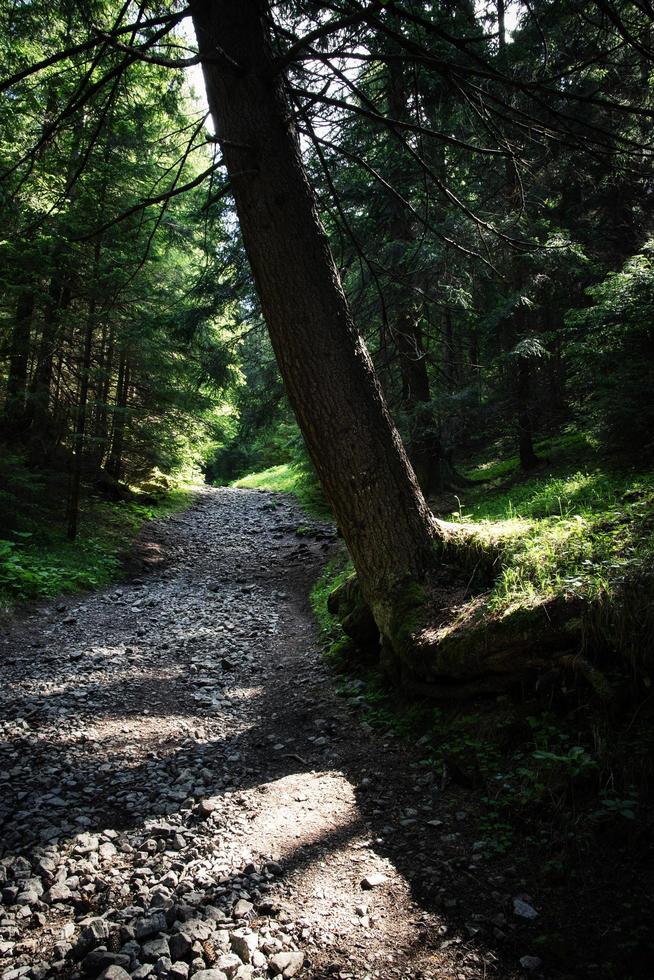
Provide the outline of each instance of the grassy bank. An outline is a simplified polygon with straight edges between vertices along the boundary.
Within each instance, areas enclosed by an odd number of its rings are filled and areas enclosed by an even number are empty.
[[[254,489],[288,493],[293,495],[304,510],[310,515],[323,520],[329,520],[331,516],[330,512],[314,474],[303,466],[286,463],[261,471],[249,474],[231,483],[231,487],[246,489]]]
[[[358,705],[368,723],[419,743],[424,764],[483,792],[488,812],[480,832],[488,855],[511,848],[515,827],[535,818],[535,810],[584,824],[580,837],[612,821],[627,824],[638,817],[641,797],[648,797],[654,781],[651,707],[648,698],[652,660],[652,620],[644,616],[633,622],[629,617],[637,593],[650,603],[654,545],[654,472],[624,469],[609,459],[598,458],[593,443],[578,434],[538,445],[543,464],[527,476],[520,472],[517,459],[480,462],[466,472],[472,483],[457,496],[445,495],[433,503],[444,517],[463,521],[480,535],[502,541],[501,559],[492,582],[481,598],[488,616],[498,617],[518,609],[526,612],[552,599],[575,599],[587,623],[579,638],[590,658],[596,657],[611,681],[616,696],[610,706],[597,703],[589,689],[556,670],[529,689],[472,704],[438,706],[403,700],[389,691],[375,669],[362,666],[326,605],[330,593],[352,571],[345,554],[331,563],[313,589],[312,604],[331,660],[342,674],[342,693]]]
[[[650,570],[654,559],[654,472],[622,468],[607,460],[598,460],[589,441],[582,436],[566,437],[540,447],[544,465],[529,476],[520,475],[516,460],[482,465],[470,471],[470,478],[489,482],[468,488],[457,502],[454,518],[465,521],[480,533],[499,534],[506,543],[502,565],[489,597],[489,608],[499,611],[558,596],[575,597],[590,601],[612,601],[626,581]]]
[[[100,587],[119,577],[122,561],[144,523],[183,510],[191,504],[194,490],[192,485],[179,483],[158,496],[156,503],[133,501],[110,502],[97,498],[87,497],[81,509],[78,538],[73,542],[67,540],[61,522],[49,521],[45,507],[38,508],[29,519],[22,522],[22,529],[4,533],[0,542],[0,615],[9,613],[20,602],[48,599],[61,595]]]

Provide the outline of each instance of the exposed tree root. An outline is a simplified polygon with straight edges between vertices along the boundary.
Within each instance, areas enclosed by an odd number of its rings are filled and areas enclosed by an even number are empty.
[[[571,673],[583,679],[601,700],[610,700],[611,688],[604,675],[582,655],[582,603],[578,600],[551,599],[498,614],[489,610],[485,593],[470,597],[469,584],[459,567],[457,574],[448,568],[427,585],[408,583],[398,593],[384,617],[384,630],[377,628],[373,615],[363,600],[354,575],[331,595],[329,606],[363,657],[374,657],[390,680],[412,694],[449,700],[496,694],[526,682],[538,687],[539,680],[556,672]]]

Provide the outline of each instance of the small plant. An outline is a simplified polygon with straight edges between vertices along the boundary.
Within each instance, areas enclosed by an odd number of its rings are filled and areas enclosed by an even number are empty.
[[[619,817],[632,821],[636,819],[636,814],[637,800],[632,798],[620,798],[611,794],[607,791],[600,792],[600,808],[591,814],[591,818],[597,821],[612,819]]]
[[[514,843],[514,828],[507,820],[502,818],[499,809],[495,808],[492,801],[487,797],[482,797],[481,801],[487,808],[485,814],[479,822],[479,828],[483,836],[483,844],[482,853],[486,858],[490,858],[505,854],[510,851]]]
[[[573,746],[564,754],[559,754],[549,751],[537,750],[532,753],[533,758],[549,767],[553,766],[562,768],[568,777],[575,778],[588,770],[597,768],[597,763],[582,746]]]

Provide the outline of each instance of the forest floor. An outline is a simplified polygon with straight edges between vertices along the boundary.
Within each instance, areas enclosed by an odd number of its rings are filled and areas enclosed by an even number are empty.
[[[307,595],[335,544],[332,527],[309,520],[287,496],[255,491],[205,488],[190,510],[145,528],[126,582],[92,594],[40,606],[14,616],[0,641],[3,680],[0,692],[0,978],[77,976],[144,977],[209,980],[279,976],[456,980],[484,978],[604,976],[582,916],[575,963],[541,964],[537,937],[567,911],[538,893],[539,869],[518,869],[510,856],[487,863],[478,842],[480,796],[421,767],[419,751],[364,724],[352,702],[341,697],[323,658]]]

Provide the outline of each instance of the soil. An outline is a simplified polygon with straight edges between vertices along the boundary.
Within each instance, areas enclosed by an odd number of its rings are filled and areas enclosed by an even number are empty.
[[[487,861],[478,843],[481,801],[474,789],[443,782],[420,764],[420,750],[368,728],[325,664],[306,595],[336,544],[332,527],[311,521],[283,495],[230,489],[203,489],[191,510],[146,528],[124,583],[96,593],[35,608],[12,620],[0,642],[0,828],[0,977],[96,976],[112,961],[135,977],[157,976],[179,980],[211,968],[238,978],[276,976],[457,980],[489,978],[607,976],[593,944],[607,902],[598,902],[573,955],[568,944],[556,963],[542,953],[542,934],[561,931],[558,915],[585,916],[572,894],[565,909],[538,872],[508,858]],[[300,953],[286,965],[276,955]]]

